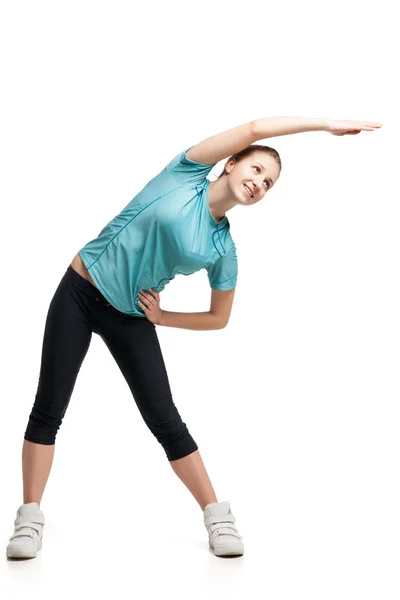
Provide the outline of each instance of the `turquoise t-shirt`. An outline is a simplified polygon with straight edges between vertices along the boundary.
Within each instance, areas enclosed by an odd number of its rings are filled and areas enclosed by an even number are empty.
[[[230,225],[226,215],[217,223],[211,214],[208,199],[209,181],[206,177],[215,165],[199,163],[185,158],[189,148],[179,154],[133,198],[125,208],[105,226],[96,238],[86,244],[78,253],[98,288],[109,303],[121,312],[131,315],[147,317],[138,303],[138,292],[152,288],[159,293],[177,274],[188,275],[206,268],[211,289],[230,290],[236,287],[238,271],[236,248],[230,234]]]

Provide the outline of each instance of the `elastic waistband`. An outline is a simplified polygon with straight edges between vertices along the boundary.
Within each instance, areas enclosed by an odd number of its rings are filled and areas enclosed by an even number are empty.
[[[71,283],[80,289],[87,294],[93,297],[98,297],[100,301],[100,299],[107,301],[107,300],[102,294],[99,289],[94,286],[87,280],[73,269],[71,265],[69,265],[66,271],[65,275]]]

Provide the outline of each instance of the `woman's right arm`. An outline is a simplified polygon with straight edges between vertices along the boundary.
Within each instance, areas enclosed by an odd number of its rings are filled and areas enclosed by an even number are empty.
[[[327,118],[311,118],[295,116],[275,116],[256,119],[205,139],[190,148],[186,155],[187,159],[206,164],[215,164],[238,152],[257,141],[273,137],[305,132],[318,131],[326,131],[338,135],[351,134],[362,131],[371,131],[380,127],[381,123],[371,121],[339,120],[334,120]]]

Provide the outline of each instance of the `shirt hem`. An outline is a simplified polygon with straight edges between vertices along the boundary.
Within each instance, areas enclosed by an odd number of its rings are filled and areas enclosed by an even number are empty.
[[[128,316],[132,316],[144,318],[147,318],[146,315],[142,315],[139,313],[124,312],[117,308],[105,292],[105,290],[102,284],[99,280],[93,269],[93,265],[89,267],[85,259],[84,252],[83,254],[81,249],[78,253],[80,257],[85,265],[92,278],[95,282],[101,293],[112,306],[116,310]]]

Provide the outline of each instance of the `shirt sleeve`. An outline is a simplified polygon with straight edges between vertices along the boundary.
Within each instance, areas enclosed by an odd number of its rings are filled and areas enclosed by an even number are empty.
[[[186,158],[186,154],[193,146],[190,147],[173,158],[166,167],[167,172],[173,177],[181,183],[187,183],[197,185],[203,182],[212,169],[217,163],[211,164],[200,163]]]
[[[207,268],[208,277],[211,288],[219,290],[230,290],[236,287],[237,283],[238,269],[238,263],[235,244],[233,243],[227,253],[219,258],[217,260],[214,264]]]

